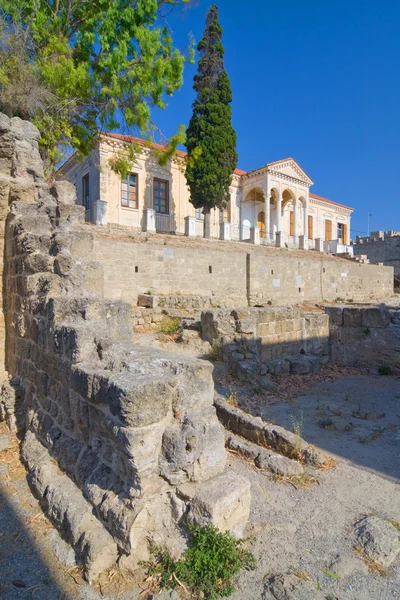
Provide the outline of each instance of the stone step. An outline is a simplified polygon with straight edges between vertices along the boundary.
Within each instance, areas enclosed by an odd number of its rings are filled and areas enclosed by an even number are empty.
[[[262,447],[275,451],[284,456],[291,458],[295,457],[300,459],[304,463],[315,467],[319,467],[327,462],[327,457],[321,452],[310,445],[298,435],[285,429],[280,426],[264,422],[260,417],[255,417],[232,405],[227,402],[224,397],[217,393],[214,396],[214,404],[216,408],[218,417],[223,425],[232,432]]]
[[[28,431],[22,446],[22,458],[28,469],[28,480],[34,492],[41,502],[46,514],[59,530],[63,532],[65,539],[71,544],[84,567],[85,576],[89,582],[94,581],[102,571],[111,567],[116,561],[118,557],[118,548],[112,537],[100,522],[93,514],[92,507],[84,498],[81,492],[68,476],[59,470],[51,460],[47,450],[37,439],[33,433]]]
[[[304,473],[304,468],[300,463],[292,459],[288,458],[269,449],[263,448],[236,435],[227,431],[226,438],[226,443],[227,447],[252,460],[258,468],[268,470],[277,475],[286,476],[299,475]]]

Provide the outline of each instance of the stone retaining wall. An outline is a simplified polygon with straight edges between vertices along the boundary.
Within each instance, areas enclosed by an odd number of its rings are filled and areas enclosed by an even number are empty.
[[[400,368],[400,307],[391,308],[384,306],[359,307],[351,306],[326,306],[325,311],[329,317],[329,334],[332,360],[337,363],[357,367],[377,367],[382,364],[393,368]]]
[[[197,242],[196,248],[191,246],[191,240],[180,240],[180,245],[175,247],[170,239],[163,244],[163,236],[153,236],[147,244],[142,237],[130,238],[115,230],[102,236],[97,228],[91,228],[95,235],[93,256],[101,262],[104,270],[104,294],[107,298],[136,304],[139,295],[149,293],[153,295],[208,297],[214,307],[229,307],[266,305],[269,301],[276,305],[291,305],[306,301],[320,302],[324,300],[333,301],[340,298],[357,302],[391,296],[393,292],[393,268],[364,264],[310,252],[281,249],[257,248],[253,250],[249,244],[241,243],[219,242],[218,249],[210,249],[211,244]]]

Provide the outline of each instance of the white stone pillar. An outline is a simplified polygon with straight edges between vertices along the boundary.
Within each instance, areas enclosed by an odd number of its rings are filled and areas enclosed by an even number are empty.
[[[308,204],[306,201],[303,206],[304,214],[303,233],[306,240],[308,240]]]
[[[270,198],[271,192],[267,190],[267,192],[265,198],[265,205],[264,209],[265,215],[265,239],[269,241],[270,239]]]
[[[251,227],[250,230],[250,243],[256,244],[260,244],[260,231],[259,227]]]
[[[190,238],[196,237],[196,218],[192,216],[187,216],[184,218],[185,224],[185,236],[192,237]]]
[[[277,233],[282,232],[282,195],[279,193],[277,201],[277,209],[276,207],[277,213]]]
[[[293,238],[293,242],[296,243],[298,242],[298,202],[296,198],[293,202],[294,219]]]
[[[220,236],[219,236],[221,240],[231,240],[231,224],[227,222],[221,222],[220,225]]]
[[[155,214],[155,210],[151,208],[148,208],[143,210],[143,231],[148,232],[156,232]]]
[[[93,220],[96,225],[107,225],[107,210],[108,202],[100,200],[96,200],[93,204],[93,210],[94,214],[93,216]]]
[[[300,235],[299,238],[299,249],[305,250],[308,249],[308,240],[306,236],[304,235]]]
[[[276,234],[276,241],[275,243],[276,247],[284,248],[284,239],[283,232],[279,231]]]
[[[322,238],[319,237],[315,239],[315,250],[321,252],[324,250],[323,244],[324,245]]]

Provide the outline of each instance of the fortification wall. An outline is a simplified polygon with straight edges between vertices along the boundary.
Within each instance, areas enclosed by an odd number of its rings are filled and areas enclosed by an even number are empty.
[[[190,240],[177,246],[169,239],[163,244],[163,236],[153,236],[151,243],[146,243],[142,236],[132,240],[116,231],[105,236],[97,234],[95,229],[94,251],[93,256],[101,262],[104,272],[104,296],[114,300],[123,300],[136,305],[139,294],[148,293],[166,295],[211,296],[215,301],[215,306],[229,307],[265,304],[269,301],[279,305],[288,305],[306,301],[318,302],[325,300],[332,301],[338,298],[360,302],[387,297],[393,294],[393,270],[389,267],[361,264],[350,261],[298,251],[294,253],[284,250],[269,252],[267,248],[259,248],[253,252],[248,244],[239,244],[222,243],[215,249],[209,248],[206,241],[193,247]]]
[[[400,273],[400,235],[396,235],[392,237],[386,235],[384,239],[363,238],[353,245],[353,249],[354,255],[366,255],[371,263],[383,263],[384,265],[393,267],[395,274]]]

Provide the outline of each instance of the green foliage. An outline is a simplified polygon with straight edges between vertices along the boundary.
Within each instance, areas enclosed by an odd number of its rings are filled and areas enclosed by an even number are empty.
[[[154,576],[161,588],[174,588],[179,583],[191,588],[192,598],[204,598],[210,600],[214,600],[223,596],[230,596],[234,590],[234,578],[242,568],[253,569],[255,565],[255,560],[252,554],[243,547],[243,541],[235,538],[228,532],[222,533],[212,526],[201,527],[188,524],[188,528],[191,536],[190,545],[180,560],[174,561],[168,553],[157,548],[151,548],[155,560],[144,563],[150,575]]]
[[[209,220],[210,209],[214,207],[225,208],[229,199],[229,189],[237,162],[236,135],[231,123],[232,112],[231,107],[232,95],[230,82],[223,63],[224,48],[221,42],[222,30],[218,20],[218,9],[214,4],[208,12],[204,35],[198,46],[200,57],[197,74],[194,79],[194,86],[197,96],[193,104],[193,113],[186,133],[188,157],[186,168],[186,176],[190,191],[190,201],[197,208],[203,208],[206,220]]]
[[[378,371],[379,375],[383,376],[387,376],[392,374],[392,367],[389,365],[381,365],[378,367]]]
[[[119,127],[136,128],[143,134],[152,130],[151,111],[153,107],[162,108],[166,107],[165,96],[171,95],[181,86],[185,57],[175,48],[162,11],[191,0],[98,0],[94,2],[83,2],[79,0],[0,0],[2,36],[0,46],[0,108],[12,116],[16,115],[32,120],[38,127],[42,136],[42,153],[52,167],[60,157],[60,148],[74,147],[82,156],[91,151],[94,145],[94,134],[99,130],[112,130]],[[39,102],[31,102],[28,92],[33,81]],[[171,152],[175,145],[175,138],[171,143]]]
[[[177,317],[167,317],[160,321],[159,327],[159,331],[167,335],[173,335],[178,332],[181,328],[181,323],[179,318]]]

